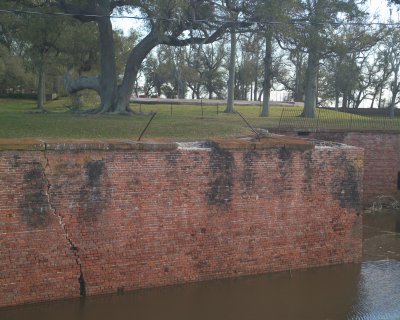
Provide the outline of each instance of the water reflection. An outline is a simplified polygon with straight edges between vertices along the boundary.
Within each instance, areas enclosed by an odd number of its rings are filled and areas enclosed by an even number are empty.
[[[353,315],[350,319],[358,320],[377,319],[381,320],[388,319],[400,319],[400,261],[387,260],[385,261],[379,261],[363,263],[359,285],[359,298],[357,304],[355,305]]]
[[[400,320],[400,237],[398,233],[400,214],[391,212],[378,215],[365,216],[364,262],[360,264],[337,266],[256,276],[206,282],[187,285],[144,290],[126,293],[122,295],[107,295],[87,298],[83,300],[64,301],[0,309],[0,320],[38,319],[42,320],[65,319],[99,320],[152,319],[172,320],[187,319],[193,320],[232,319],[297,319],[339,319],[360,320],[381,319]]]
[[[387,210],[385,211],[364,215],[363,220],[364,227],[363,232],[364,237],[363,246],[363,261],[384,260],[392,259],[395,260],[400,260],[400,210]]]
[[[356,302],[361,265],[347,265],[301,271],[294,271],[260,276],[221,280],[196,284],[138,291],[117,295],[100,296],[87,298],[84,302],[74,301],[25,306],[0,312],[0,319],[97,319],[205,319],[342,319],[351,313],[353,306]]]

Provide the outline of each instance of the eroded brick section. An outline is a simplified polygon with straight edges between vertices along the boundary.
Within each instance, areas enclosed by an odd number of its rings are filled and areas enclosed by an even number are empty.
[[[46,178],[51,184],[49,191],[51,206],[57,213],[47,225],[40,225],[41,235],[30,235],[34,240],[22,244],[20,230],[36,230],[27,223],[18,201],[6,198],[15,195],[23,201],[26,194],[23,183],[27,173],[35,167],[32,153],[21,152],[17,155],[24,158],[25,164],[16,169],[12,169],[13,154],[1,154],[0,175],[8,177],[9,192],[0,191],[2,202],[1,223],[7,222],[7,211],[15,216],[14,229],[10,229],[8,239],[2,240],[1,272],[6,272],[19,261],[6,280],[0,279],[1,291],[0,301],[6,301],[3,305],[40,300],[36,294],[41,293],[50,299],[71,296],[79,296],[79,277],[81,272],[87,295],[218,278],[360,261],[361,257],[361,219],[359,215],[363,153],[358,148],[319,147],[302,151],[285,145],[264,150],[228,149],[222,147],[217,149],[140,151],[135,150],[93,151],[45,151],[48,162],[45,172]],[[34,260],[44,252],[53,252],[52,268],[58,271],[57,276],[48,276],[49,268],[34,268],[22,258],[24,250],[32,250],[36,248],[31,255]],[[32,288],[26,298],[18,300],[18,287],[12,277],[20,277],[20,282]],[[57,220],[57,216],[63,221],[70,243],[67,243]],[[15,251],[11,257],[5,248],[14,246]],[[76,263],[74,252],[78,253],[81,270]],[[46,285],[49,278],[54,279],[51,286]],[[32,175],[40,180],[42,174]],[[40,277],[31,277],[36,272]],[[66,287],[72,290],[65,292]]]

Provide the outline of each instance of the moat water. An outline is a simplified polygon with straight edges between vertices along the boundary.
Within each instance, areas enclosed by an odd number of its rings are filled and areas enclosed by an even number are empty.
[[[89,320],[120,320],[143,319],[178,320],[269,319],[283,320],[288,319],[326,320],[341,319],[365,320],[369,319],[384,320],[400,320],[400,210],[387,211],[364,215],[364,242],[363,263],[311,269],[205,282],[193,284],[126,292],[120,295],[106,295],[79,299],[29,305],[0,309],[0,320],[72,320],[76,319]]]

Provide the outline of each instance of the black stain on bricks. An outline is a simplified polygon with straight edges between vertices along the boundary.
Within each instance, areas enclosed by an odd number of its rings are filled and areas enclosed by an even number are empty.
[[[278,149],[278,160],[279,160],[278,164],[280,172],[283,177],[283,178],[289,173],[291,169],[292,159],[292,151],[286,147],[284,146]]]
[[[19,205],[23,220],[29,227],[38,228],[48,226],[51,220],[51,209],[47,193],[48,187],[48,182],[42,165],[38,162],[33,162],[31,165],[31,169],[24,174],[23,180],[24,184],[23,191],[23,198]]]
[[[304,191],[310,192],[314,189],[312,187],[313,175],[313,164],[312,155],[311,151],[307,151],[303,156],[304,170],[304,175],[303,179],[304,187]]]
[[[278,155],[278,166],[280,175],[280,179],[277,183],[278,188],[277,188],[279,195],[286,192],[290,192],[293,188],[291,178],[293,167],[293,150],[291,150],[285,146],[279,148],[277,153]]]
[[[86,173],[88,180],[88,184],[90,188],[95,188],[100,186],[102,177],[103,177],[105,169],[105,165],[104,161],[91,161],[87,163],[86,168]]]
[[[256,151],[252,150],[248,151],[243,154],[243,162],[244,164],[243,175],[242,179],[246,188],[247,191],[247,189],[251,189],[254,187],[255,183],[254,164],[254,159],[258,158],[258,154]]]
[[[12,166],[15,168],[18,168],[20,166],[20,162],[21,158],[19,155],[15,154],[13,157],[14,162],[13,162]]]
[[[291,157],[291,151],[285,146],[281,147],[280,147],[278,151],[278,155],[279,159],[283,162],[288,161]]]
[[[345,153],[343,153],[337,157],[338,166],[339,164],[343,169],[343,175],[337,175],[333,177],[333,184],[335,189],[334,194],[339,201],[342,208],[350,208],[358,210],[360,208],[361,200],[361,196],[358,170],[347,158]]]
[[[79,216],[80,220],[87,221],[93,220],[106,209],[109,203],[111,195],[110,194],[110,188],[105,161],[103,160],[92,160],[85,164],[85,182],[80,191],[80,214]]]
[[[233,188],[234,184],[233,182],[234,160],[233,156],[230,151],[224,150],[216,147],[211,150],[210,154],[210,158],[209,162],[212,173],[212,177],[209,183],[209,187],[206,193],[207,200],[209,205],[215,205],[224,209],[228,209],[232,200],[233,196]]]
[[[179,162],[181,155],[179,152],[171,152],[165,155],[165,159],[170,165],[175,167]]]

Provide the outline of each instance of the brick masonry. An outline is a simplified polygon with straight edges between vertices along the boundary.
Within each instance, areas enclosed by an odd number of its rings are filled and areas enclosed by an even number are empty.
[[[367,204],[376,201],[377,197],[384,196],[393,197],[400,200],[400,191],[398,187],[400,176],[400,133],[370,132],[319,132],[317,133],[312,133],[306,137],[330,141],[338,142],[357,147],[363,148],[365,153],[363,187],[363,203]],[[284,134],[294,135],[298,134],[294,132]]]
[[[335,144],[315,145],[300,140],[277,137],[256,141],[217,141],[210,147],[179,147],[175,144],[118,142],[21,142],[17,145],[4,141],[0,159],[0,306],[4,306],[128,290],[212,279],[361,261],[361,228],[360,201],[362,194],[363,149]]]

